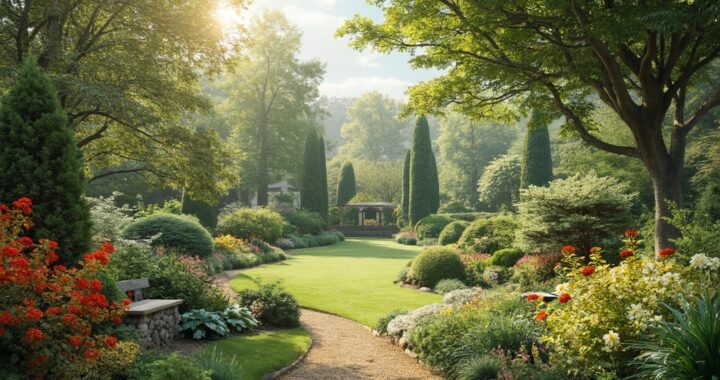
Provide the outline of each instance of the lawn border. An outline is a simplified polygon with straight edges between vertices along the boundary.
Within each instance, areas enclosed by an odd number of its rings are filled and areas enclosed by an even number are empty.
[[[310,343],[304,353],[297,358],[290,364],[283,367],[271,373],[267,374],[262,377],[262,380],[274,380],[278,378],[291,370],[301,363],[301,361],[305,359],[314,345],[315,344],[315,340],[310,332],[303,328],[303,330],[307,332],[310,339]]]

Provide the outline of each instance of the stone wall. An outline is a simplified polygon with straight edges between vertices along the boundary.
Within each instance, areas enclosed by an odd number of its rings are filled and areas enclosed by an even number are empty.
[[[145,339],[144,346],[149,347],[154,347],[163,346],[179,336],[179,324],[180,318],[178,305],[161,310],[152,313],[135,315],[128,313],[125,317],[124,322],[125,324],[136,328],[145,334]]]

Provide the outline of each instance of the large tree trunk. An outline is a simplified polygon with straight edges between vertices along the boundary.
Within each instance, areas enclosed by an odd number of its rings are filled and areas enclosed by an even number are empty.
[[[655,247],[656,253],[663,248],[671,247],[673,245],[670,240],[680,236],[679,230],[667,222],[666,218],[672,217],[672,214],[668,206],[668,202],[673,203],[679,206],[683,205],[683,180],[682,173],[677,173],[669,172],[658,176],[661,178],[653,178],[655,202]]]

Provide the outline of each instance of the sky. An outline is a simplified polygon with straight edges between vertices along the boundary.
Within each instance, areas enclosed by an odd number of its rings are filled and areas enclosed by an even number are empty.
[[[369,5],[363,0],[255,0],[248,10],[252,14],[260,12],[265,8],[280,9],[284,15],[304,33],[299,59],[304,60],[317,59],[326,64],[326,72],[324,80],[320,87],[321,94],[330,97],[356,97],[368,91],[378,91],[397,99],[406,99],[405,92],[408,87],[420,81],[430,79],[439,74],[435,71],[425,70],[412,70],[407,62],[409,57],[405,54],[395,53],[385,55],[370,51],[360,52],[349,47],[347,38],[334,38],[335,30],[346,20],[357,14],[370,17],[378,21],[382,21],[382,13],[379,9]]]

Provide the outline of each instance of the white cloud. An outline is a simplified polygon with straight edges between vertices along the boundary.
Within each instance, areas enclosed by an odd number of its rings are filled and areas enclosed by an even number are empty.
[[[320,85],[320,90],[321,94],[330,97],[356,97],[366,92],[373,91],[377,91],[396,99],[406,99],[405,92],[412,83],[392,77],[350,77],[341,82],[332,82],[326,81]]]
[[[381,55],[378,53],[368,52],[364,52],[358,56],[357,61],[360,66],[366,68],[376,68],[382,65],[376,61]]]

